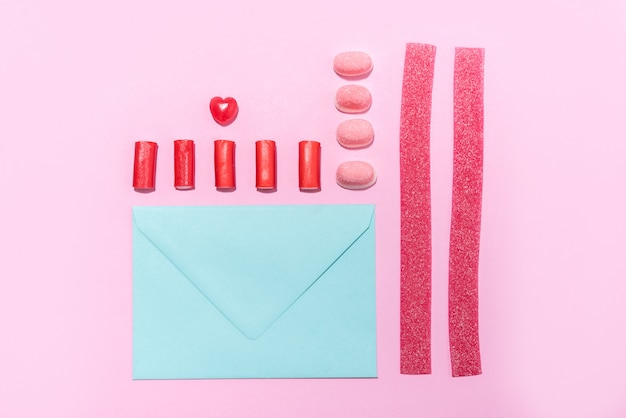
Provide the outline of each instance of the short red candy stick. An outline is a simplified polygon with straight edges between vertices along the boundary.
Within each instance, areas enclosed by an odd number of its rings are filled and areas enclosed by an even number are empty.
[[[193,189],[195,185],[194,183],[195,175],[195,148],[193,140],[174,140],[174,161],[175,179],[174,184],[176,189],[183,190]]]
[[[301,141],[299,144],[299,189],[305,191],[309,191],[320,190],[321,186],[320,182],[321,160],[321,146],[319,142],[315,141]]]
[[[136,141],[135,146],[134,166],[133,175],[133,187],[138,190],[151,190],[155,188],[156,162],[156,158],[158,146],[157,143],[148,141]]]
[[[217,189],[233,189],[236,187],[235,176],[235,142],[227,140],[216,140],[214,143],[214,157],[215,185]]]
[[[259,190],[275,190],[277,186],[276,175],[276,146],[275,141],[269,140],[260,140],[255,142],[256,148],[256,188]]]
[[[454,142],[452,212],[449,267],[449,330],[452,371],[453,376],[467,376],[482,374],[478,329],[478,273],[481,217],[483,168],[484,110],[484,48],[456,48],[454,70]]]
[[[431,192],[430,183],[430,132],[434,67],[436,50],[435,46],[425,44],[409,43],[406,48],[402,89],[400,137],[401,243],[400,344],[400,369],[402,374],[431,374],[431,300],[432,264]]]

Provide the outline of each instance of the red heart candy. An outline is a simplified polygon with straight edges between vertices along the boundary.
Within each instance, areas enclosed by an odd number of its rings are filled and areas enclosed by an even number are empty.
[[[210,102],[210,110],[213,117],[216,122],[222,125],[226,125],[230,123],[234,120],[237,115],[238,111],[238,105],[235,99],[231,97],[226,97],[224,100],[220,97],[213,97]]]

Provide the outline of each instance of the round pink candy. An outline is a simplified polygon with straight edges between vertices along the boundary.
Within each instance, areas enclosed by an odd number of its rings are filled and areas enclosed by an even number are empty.
[[[345,77],[358,77],[367,75],[372,71],[373,65],[371,57],[367,53],[358,51],[351,51],[349,52],[344,52],[337,55],[334,60],[333,65],[334,71],[339,75]]]
[[[372,96],[368,89],[362,86],[354,84],[351,84],[340,87],[337,91],[335,101],[336,108],[340,111],[346,113],[361,113],[366,111],[371,107],[372,101]]]
[[[374,131],[371,123],[363,119],[351,119],[342,122],[338,125],[337,130],[336,137],[339,144],[346,148],[360,148],[368,146],[373,142],[374,136]]]
[[[336,172],[336,181],[339,186],[347,189],[356,190],[365,189],[372,186],[376,182],[377,178],[376,172],[371,164],[361,161],[348,161],[339,165]]]

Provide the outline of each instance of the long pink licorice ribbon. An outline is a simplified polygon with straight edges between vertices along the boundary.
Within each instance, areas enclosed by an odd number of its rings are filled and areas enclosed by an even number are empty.
[[[484,49],[476,48],[456,48],[454,70],[454,142],[452,212],[449,267],[449,331],[452,371],[453,376],[468,376],[482,374],[478,327],[478,273],[481,218],[483,166],[484,107],[483,103],[484,81]]]
[[[406,46],[402,91],[400,140],[401,216],[401,316],[400,320],[401,336],[401,374],[431,374],[431,297],[432,253],[430,167],[430,129],[434,67],[436,48],[431,45],[411,43]]]

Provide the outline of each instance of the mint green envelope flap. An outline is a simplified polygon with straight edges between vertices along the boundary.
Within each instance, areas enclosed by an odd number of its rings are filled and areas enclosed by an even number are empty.
[[[322,377],[376,377],[375,254],[374,205],[286,205],[282,206],[213,206],[133,207],[133,377],[137,378]]]

